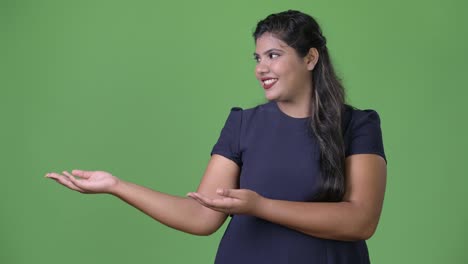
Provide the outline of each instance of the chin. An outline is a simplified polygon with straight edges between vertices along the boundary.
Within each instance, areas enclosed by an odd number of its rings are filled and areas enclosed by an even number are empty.
[[[274,94],[271,94],[267,92],[265,94],[265,98],[269,100],[270,101],[274,100],[276,101],[278,99],[278,95]]]

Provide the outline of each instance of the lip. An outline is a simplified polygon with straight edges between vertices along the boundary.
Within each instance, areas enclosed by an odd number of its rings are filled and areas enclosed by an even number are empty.
[[[266,77],[259,79],[261,80],[261,84],[264,89],[270,89],[278,80],[278,78]],[[267,84],[264,82],[267,80],[272,80],[270,79],[274,79],[276,80],[271,83]]]

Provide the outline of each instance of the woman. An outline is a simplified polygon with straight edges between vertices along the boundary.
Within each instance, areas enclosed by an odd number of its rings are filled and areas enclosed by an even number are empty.
[[[291,10],[272,15],[259,22],[253,35],[256,43],[255,59],[256,63],[255,74],[264,90],[268,102],[249,109],[233,107],[211,153],[211,158],[197,191],[182,197],[172,196],[121,180],[107,172],[73,170],[71,174],[65,171],[61,174],[50,173],[46,175],[69,188],[84,193],[108,193],[116,196],[167,226],[195,235],[209,235],[216,231],[230,215],[232,219],[220,243],[215,262],[222,263],[370,263],[365,241],[375,232],[383,204],[386,179],[386,163],[378,113],[372,110],[359,110],[344,103],[344,90],[332,67],[324,37],[319,26],[313,18],[300,12]]]

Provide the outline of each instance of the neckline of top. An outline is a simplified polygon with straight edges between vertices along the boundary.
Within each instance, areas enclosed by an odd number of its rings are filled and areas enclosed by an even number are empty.
[[[280,114],[286,118],[291,120],[304,121],[309,119],[310,117],[311,116],[305,117],[300,117],[302,118],[294,117],[293,117],[283,112],[278,105],[276,101],[273,100],[269,102]]]

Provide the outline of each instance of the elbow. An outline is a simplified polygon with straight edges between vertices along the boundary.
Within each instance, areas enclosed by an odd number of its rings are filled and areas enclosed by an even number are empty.
[[[348,232],[344,233],[337,234],[330,239],[333,239],[351,242],[357,241],[368,240],[374,233],[375,232],[369,229],[355,229]]]
[[[195,214],[190,220],[186,219],[182,222],[184,226],[184,232],[194,235],[199,236],[207,236],[211,235],[217,231],[221,227],[225,220],[224,214],[217,213],[213,213],[214,211],[205,207],[200,206],[201,210]]]
[[[350,240],[354,241],[361,240],[368,240],[373,236],[376,231],[380,218],[380,214],[374,214],[370,212],[363,211],[359,211],[359,213],[355,216],[354,221],[351,221],[352,224],[348,230],[349,231],[348,235]]]
[[[375,228],[365,228],[356,234],[356,240],[367,240],[371,238],[375,232]]]
[[[352,235],[351,233],[349,239],[353,241],[362,240],[367,240],[371,238],[374,234],[376,230],[377,224],[378,223],[372,222],[365,222],[358,227],[353,230]]]
[[[219,229],[220,225],[218,225],[214,223],[204,222],[206,223],[196,222],[192,222],[189,224],[183,223],[175,224],[171,224],[163,222],[160,223],[162,223],[169,227],[182,232],[193,235],[200,236],[208,236],[214,233]]]
[[[218,230],[214,228],[209,229],[207,228],[205,229],[200,229],[188,231],[188,233],[199,236],[209,236],[216,232]]]
[[[188,233],[199,236],[209,236],[213,234],[220,228],[221,224],[217,223],[211,223],[207,221],[208,222],[206,222],[202,224],[195,224],[188,230],[184,230]]]

